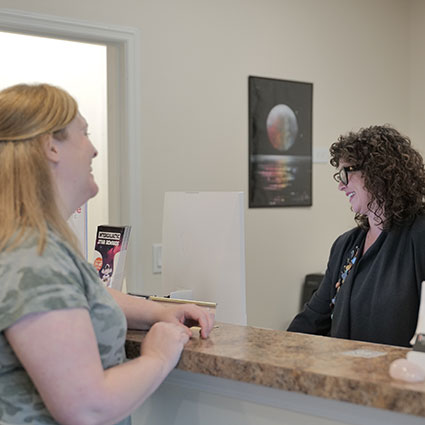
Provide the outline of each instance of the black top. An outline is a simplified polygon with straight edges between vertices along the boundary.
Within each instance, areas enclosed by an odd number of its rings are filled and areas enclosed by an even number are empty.
[[[398,229],[383,231],[373,245],[361,256],[367,232],[357,227],[341,235],[334,243],[331,249],[327,270],[321,285],[301,312],[291,322],[288,331],[298,332],[393,345],[410,346],[409,342],[415,332],[420,301],[421,282],[425,279],[425,216],[419,216],[410,224]],[[337,294],[336,285],[347,266],[355,255],[356,247],[359,247],[359,253]],[[332,300],[336,294],[335,305],[332,308]]]

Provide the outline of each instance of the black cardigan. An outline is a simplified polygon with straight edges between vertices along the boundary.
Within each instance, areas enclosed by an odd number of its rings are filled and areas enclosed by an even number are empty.
[[[408,346],[416,328],[420,300],[421,282],[425,280],[425,216],[419,216],[410,224],[398,229],[383,231],[375,242],[364,255],[359,257],[348,275],[337,296],[333,314],[329,305],[336,292],[335,284],[341,276],[342,269],[355,246],[359,246],[361,253],[365,240],[366,232],[357,227],[340,236],[334,243],[331,250],[327,270],[319,288],[305,306],[303,311],[294,318],[287,331],[307,333],[386,344]]]

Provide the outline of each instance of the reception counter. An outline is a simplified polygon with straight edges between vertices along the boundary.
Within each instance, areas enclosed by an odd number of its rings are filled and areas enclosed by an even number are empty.
[[[249,423],[322,424],[425,424],[425,383],[410,384],[391,379],[388,373],[389,366],[394,359],[405,357],[408,349],[390,346],[242,326],[218,323],[207,340],[202,340],[196,335],[186,346],[177,367],[156,392],[133,416],[133,424],[186,424]],[[144,332],[128,331],[126,346],[127,356],[132,359],[139,354]]]

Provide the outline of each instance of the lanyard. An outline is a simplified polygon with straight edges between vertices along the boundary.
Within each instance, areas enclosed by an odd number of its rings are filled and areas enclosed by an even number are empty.
[[[342,268],[342,271],[339,280],[335,283],[336,292],[330,303],[330,308],[332,312],[331,318],[333,318],[333,310],[336,304],[337,296],[348,275],[354,266],[358,258],[360,252],[360,248],[356,245],[351,251]]]

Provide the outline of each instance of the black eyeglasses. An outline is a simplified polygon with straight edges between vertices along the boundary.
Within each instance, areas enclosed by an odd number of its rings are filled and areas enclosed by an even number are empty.
[[[351,172],[358,171],[361,169],[358,167],[353,166],[349,166],[347,167],[342,167],[338,172],[333,175],[334,180],[339,183],[340,182],[341,182],[345,185],[349,184],[348,183],[348,173]]]

